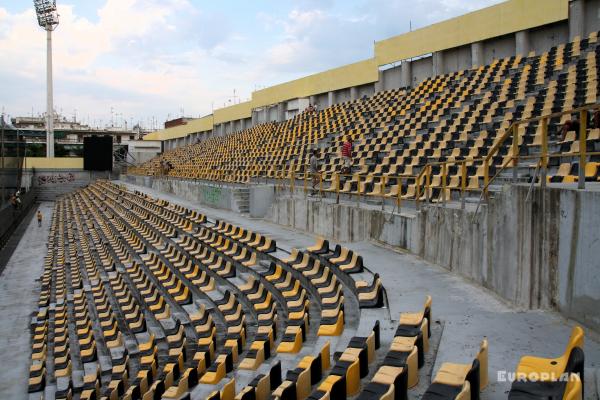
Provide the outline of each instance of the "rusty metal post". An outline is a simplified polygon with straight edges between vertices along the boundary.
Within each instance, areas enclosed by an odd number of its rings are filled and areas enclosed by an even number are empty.
[[[467,174],[466,161],[462,161],[461,166],[461,209],[465,209],[465,201],[467,184],[466,182],[467,178]]]
[[[548,155],[548,119],[544,117],[541,121],[542,129],[542,148],[541,165],[540,182],[540,186],[543,190],[546,186],[547,175]]]
[[[483,164],[484,170],[484,186],[483,191],[486,198],[487,198],[489,181],[489,160],[487,157],[484,161],[484,166]]]
[[[447,165],[445,161],[442,165],[442,202],[445,207],[446,199],[447,201],[446,197],[447,177]]]
[[[518,128],[518,124],[515,123],[513,127],[513,132],[512,155],[513,173],[512,175],[513,183],[516,183],[518,176],[519,154]]]
[[[430,164],[428,164],[426,168],[426,182],[425,197],[428,204],[430,200],[430,192],[431,176],[431,172],[432,168]]]
[[[585,189],[585,170],[586,166],[587,146],[587,110],[583,110],[580,114],[580,121],[579,144],[579,150],[580,154],[579,161],[579,170],[578,189]]]

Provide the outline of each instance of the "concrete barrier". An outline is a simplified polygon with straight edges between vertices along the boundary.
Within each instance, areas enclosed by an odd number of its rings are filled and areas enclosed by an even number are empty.
[[[233,211],[244,214],[248,214],[252,217],[263,218],[270,209],[274,198],[274,185],[226,185],[194,180],[167,178],[158,178],[147,176],[122,175],[120,179],[133,184],[148,187],[158,191],[175,195],[191,202],[216,208]]]
[[[373,240],[401,248],[459,274],[489,289],[516,306],[528,309],[553,309],[596,330],[600,330],[600,216],[600,192],[560,188],[534,189],[527,201],[528,186],[507,186],[476,213],[472,210],[438,207],[424,207],[421,211],[409,210],[401,215],[356,206],[285,197],[277,199],[267,217],[272,222],[330,238],[340,242]]]
[[[27,188],[30,191],[35,191],[39,201],[53,201],[57,198],[72,191],[85,186],[98,179],[110,179],[113,177],[110,172],[85,171],[81,169],[37,169],[33,168],[23,170],[22,182],[22,186]]]

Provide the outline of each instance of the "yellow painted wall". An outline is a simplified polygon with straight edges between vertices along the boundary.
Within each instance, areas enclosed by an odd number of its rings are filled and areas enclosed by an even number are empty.
[[[187,136],[190,134],[198,132],[206,132],[213,129],[213,115],[209,115],[204,117],[188,121],[187,124],[161,130],[149,134],[144,136],[143,140],[158,140],[162,141],[166,140],[179,138]]]
[[[491,38],[551,23],[568,19],[568,0],[511,0],[499,4],[404,34],[380,41],[375,43],[375,57],[379,66],[402,60]]]
[[[56,158],[34,157],[26,157],[23,167],[26,169],[34,168],[39,169],[83,169],[83,158],[71,158],[67,157],[63,158]]]
[[[247,101],[227,107],[219,109],[214,110],[214,124],[219,124],[225,122],[233,121],[246,118],[250,118],[252,113],[253,103],[252,101]]]
[[[267,88],[254,92],[252,96],[253,108],[274,104],[287,100],[314,95],[321,93],[365,84],[378,81],[378,67],[373,58],[322,72],[302,78]]]

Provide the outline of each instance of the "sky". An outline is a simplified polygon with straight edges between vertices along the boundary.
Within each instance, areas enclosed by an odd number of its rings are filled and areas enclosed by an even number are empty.
[[[146,128],[160,128],[165,120],[182,116],[197,117],[209,114],[215,109],[249,99],[255,90],[346,64],[373,57],[374,42],[437,22],[501,2],[501,0],[284,0],[221,0],[57,0],[61,23],[53,34],[54,98],[55,110],[71,120],[75,115],[79,121],[95,126],[143,124]],[[0,111],[11,116],[38,115],[46,110],[46,32],[38,26],[32,0],[1,0],[0,5]]]

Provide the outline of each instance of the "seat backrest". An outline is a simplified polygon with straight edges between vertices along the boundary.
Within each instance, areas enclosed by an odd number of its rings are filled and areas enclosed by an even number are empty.
[[[320,352],[321,358],[322,368],[322,372],[324,372],[330,368],[330,360],[331,362],[330,353],[330,341],[327,341],[323,347]]]
[[[456,395],[455,400],[468,400],[473,398],[473,397],[470,386],[469,381],[465,381],[462,388],[460,392]]]
[[[576,374],[570,374],[563,396],[563,400],[581,400],[583,396],[583,385],[578,375]]]
[[[584,361],[585,359],[583,349],[579,347],[574,347],[569,354],[565,368],[563,372],[571,374],[576,374],[581,377],[583,377],[584,369]]]
[[[235,396],[235,379],[232,378],[229,382],[224,385],[221,391],[220,399],[223,400],[234,400]]]
[[[479,400],[480,386],[480,363],[478,358],[475,358],[472,364],[471,368],[467,374],[465,379],[465,383],[469,384],[470,388],[470,400]]]
[[[269,377],[269,383],[271,391],[278,387],[281,384],[282,380],[282,372],[281,361],[278,361],[276,364],[271,367],[268,377]]]
[[[424,305],[423,317],[427,319],[427,324],[428,330],[427,335],[428,333],[428,337],[431,337],[431,329],[432,319],[431,315],[432,311],[431,312],[432,302],[432,297],[428,295],[427,294],[426,299]]]
[[[479,391],[484,390],[488,383],[488,339],[483,339],[480,346],[480,349],[476,357],[479,362],[479,378],[480,384]]]
[[[577,325],[573,327],[570,338],[565,351],[565,355],[569,355],[574,348],[577,347],[583,349],[584,343],[584,330],[579,326]]]

